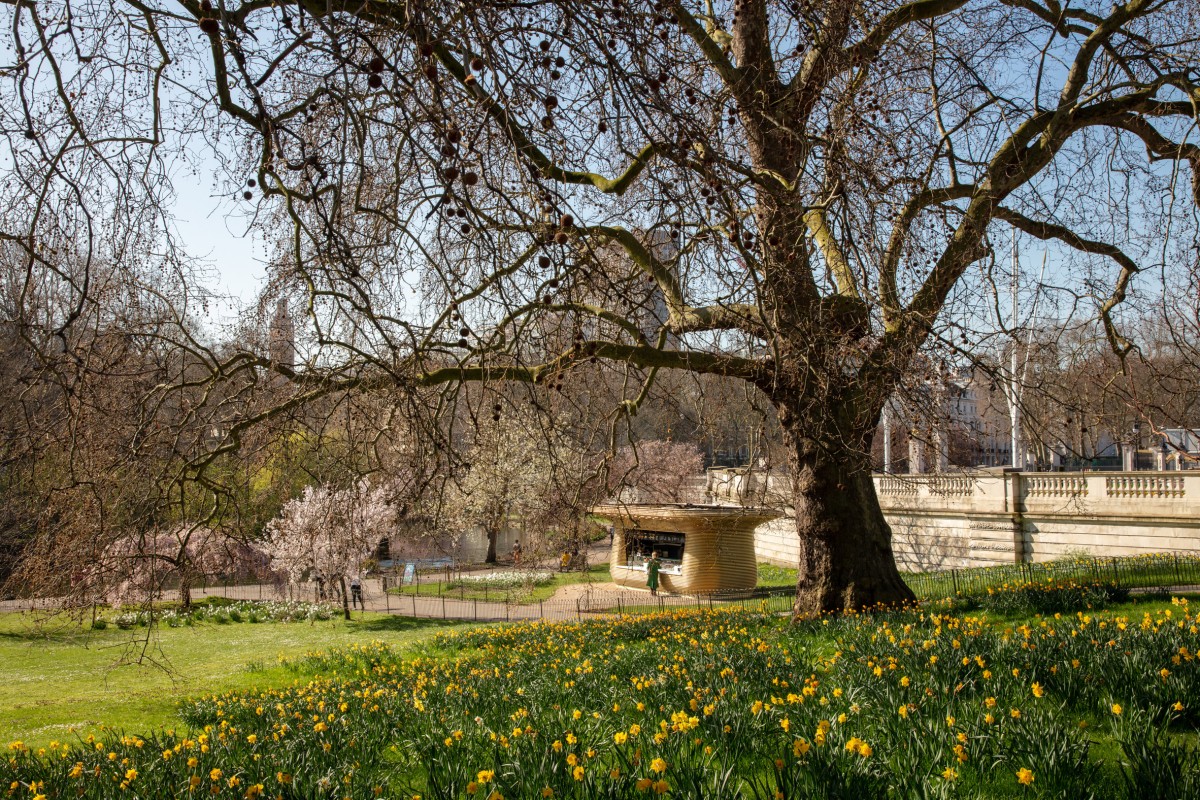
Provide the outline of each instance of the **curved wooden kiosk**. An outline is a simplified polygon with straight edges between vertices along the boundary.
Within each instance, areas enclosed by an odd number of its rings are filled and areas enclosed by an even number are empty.
[[[668,592],[690,594],[754,589],[758,580],[753,535],[755,527],[778,516],[775,512],[763,509],[709,505],[674,504],[612,504],[594,507],[591,512],[614,526],[610,571],[614,583],[635,588],[646,588],[646,563],[655,551],[660,559],[660,589]]]

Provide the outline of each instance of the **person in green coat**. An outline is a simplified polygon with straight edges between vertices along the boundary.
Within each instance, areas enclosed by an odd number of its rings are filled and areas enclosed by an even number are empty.
[[[647,564],[647,583],[652,595],[656,595],[659,581],[660,562],[656,551],[651,553],[651,557]]]

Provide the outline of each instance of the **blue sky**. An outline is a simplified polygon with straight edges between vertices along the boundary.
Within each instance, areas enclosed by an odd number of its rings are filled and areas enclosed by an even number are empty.
[[[177,202],[173,209],[182,244],[189,255],[199,259],[208,267],[208,288],[220,295],[229,297],[232,302],[220,304],[209,313],[217,321],[226,319],[235,311],[236,305],[251,305],[265,278],[265,253],[263,243],[253,230],[247,232],[246,222],[238,215],[231,216],[235,201],[227,196],[215,194],[211,188],[195,180],[184,177],[176,182]]]

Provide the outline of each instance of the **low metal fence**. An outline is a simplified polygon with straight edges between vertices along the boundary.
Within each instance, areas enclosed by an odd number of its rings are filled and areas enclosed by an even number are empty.
[[[697,594],[659,594],[599,591],[582,593],[572,599],[550,599],[535,601],[521,601],[498,596],[493,599],[466,598],[460,599],[451,594],[435,596],[385,594],[385,608],[377,610],[418,618],[435,618],[477,621],[580,620],[603,615],[653,613],[687,609],[735,606],[765,610],[769,613],[783,613],[791,610],[794,590],[789,587],[771,587],[750,591]]]
[[[1028,583],[1058,583],[1063,582],[1115,584],[1127,589],[1148,589],[1159,587],[1200,585],[1200,556],[1166,553],[1135,556],[1103,558],[1081,558],[977,568],[955,569],[937,572],[904,574],[904,579],[920,599],[934,599],[950,596],[969,596],[986,594],[989,589],[997,589],[1008,585]]]
[[[571,599],[528,600],[502,592],[493,592],[481,598],[461,598],[449,593],[439,595],[399,594],[384,590],[381,580],[364,581],[363,594],[365,610],[418,618],[489,622],[528,620],[581,620],[602,615],[652,613],[685,609],[737,606],[764,610],[770,613],[783,613],[791,610],[794,589],[790,587],[766,587],[753,590],[684,595],[627,590],[584,589]],[[191,596],[195,602],[214,597],[231,600],[274,600],[297,599],[311,601],[319,599],[317,586],[304,584],[287,589],[271,584],[220,584],[194,589]],[[0,610],[16,611],[35,610],[63,610],[64,598],[20,599],[0,604]],[[177,591],[163,591],[151,598],[156,602],[178,601]],[[339,606],[342,602],[340,597],[319,598]],[[364,610],[360,607],[351,609],[356,613]]]
[[[396,593],[387,590],[388,584],[376,579],[363,582],[365,610],[415,617],[479,621],[584,619],[595,615],[649,613],[689,608],[713,608],[734,605],[764,609],[775,614],[790,611],[795,591],[793,586],[765,587],[750,591],[722,592],[707,594],[658,594],[629,590],[584,589],[571,599],[530,600],[511,590],[479,588],[482,596],[469,597],[461,592],[421,593]],[[904,578],[919,599],[937,599],[953,596],[978,596],[1010,584],[1067,582],[1115,584],[1128,589],[1200,586],[1200,556],[1169,553],[1127,557],[1089,558],[905,574]],[[195,601],[211,596],[233,600],[278,600],[293,599],[342,603],[337,595],[320,596],[320,587],[314,583],[289,587],[260,583],[217,583],[194,588],[191,593]],[[62,610],[69,606],[80,606],[79,597],[0,600],[0,611],[41,610]],[[152,598],[156,601],[179,600],[177,591],[163,591]]]

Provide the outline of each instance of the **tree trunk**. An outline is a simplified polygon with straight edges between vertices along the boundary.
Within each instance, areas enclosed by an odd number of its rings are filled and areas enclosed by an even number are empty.
[[[855,437],[822,437],[824,444],[793,434],[786,436],[792,447],[790,460],[800,552],[794,616],[801,616],[910,601],[916,599],[897,571],[891,543],[892,532],[882,513],[871,478],[867,431]]]
[[[347,588],[344,575],[338,577],[344,614],[345,621],[352,621],[351,613]]]
[[[488,545],[487,554],[484,562],[488,564],[493,564],[497,563],[497,546],[499,529],[489,526],[486,530]]]
[[[186,613],[191,611],[192,606],[191,583],[190,578],[181,575],[180,582],[180,598],[181,610]]]

